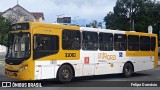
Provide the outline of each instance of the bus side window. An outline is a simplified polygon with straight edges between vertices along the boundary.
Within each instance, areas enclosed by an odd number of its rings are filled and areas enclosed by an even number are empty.
[[[155,51],[156,43],[156,38],[155,37],[151,37],[151,51]]]
[[[76,30],[63,30],[62,33],[62,48],[65,50],[80,50],[81,46],[80,48],[81,44],[81,36],[80,31]]]
[[[82,34],[83,38],[82,43],[82,49],[85,50],[98,50],[98,33],[97,32],[93,32],[83,31]]]
[[[104,51],[112,51],[113,49],[113,34],[109,33],[99,33],[99,50]]]
[[[34,38],[34,49],[37,51],[46,49],[45,48],[45,39],[44,41],[40,35],[35,35]],[[43,38],[44,38],[44,37],[43,36]]]
[[[126,51],[127,49],[127,36],[123,34],[115,34],[114,37],[114,49],[117,51]]]
[[[34,35],[34,50],[38,50],[38,43],[39,41],[38,42],[39,38],[38,40],[39,36],[40,35]]]
[[[150,37],[148,36],[141,36],[140,39],[140,50],[143,51],[150,51]]]
[[[137,35],[128,35],[128,50],[131,51],[139,51],[139,45],[140,47],[139,42],[139,36]]]
[[[34,49],[33,53],[34,51],[33,55],[34,53],[33,58],[36,59],[41,58],[46,56],[58,53],[59,49],[59,37],[55,35],[45,35],[39,34],[37,35],[38,34],[34,35]]]

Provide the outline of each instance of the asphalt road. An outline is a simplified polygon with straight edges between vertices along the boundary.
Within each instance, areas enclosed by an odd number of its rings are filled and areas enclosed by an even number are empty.
[[[118,81],[125,81],[124,82],[130,81],[132,82],[137,81],[159,81],[160,83],[160,65],[158,68],[144,71],[138,72],[134,74],[131,78],[123,78],[121,74],[102,75],[100,76],[84,77],[75,78],[72,83],[66,84],[58,84],[54,82],[56,80],[42,80],[39,82],[45,82],[45,87],[37,88],[0,88],[0,90],[17,90],[21,89],[30,90],[30,89],[35,90],[87,90],[85,89],[90,90],[136,90],[159,90],[160,88],[158,87],[126,87],[99,87],[101,86],[95,87],[95,82],[100,82],[110,84],[107,82],[111,82],[117,84],[117,82],[119,82],[121,84],[123,84],[123,82],[120,82]],[[3,59],[4,59],[4,55],[5,53],[1,54],[0,55],[0,62],[0,81],[16,81],[18,80],[11,79],[4,76],[4,64],[2,58]],[[91,85],[90,87],[86,87],[82,86],[81,88],[82,83],[84,85]],[[67,86],[68,87],[65,87],[63,86]]]
[[[144,71],[134,73],[132,77],[128,78],[123,78],[123,75],[119,74],[115,74],[103,75],[96,76],[84,77],[79,77],[74,79],[73,82],[75,83],[89,81],[160,81],[160,65],[158,68]],[[4,66],[1,65],[0,68],[0,81],[16,81],[16,80],[8,78],[5,76],[4,75]],[[54,82],[54,79],[53,80]]]
[[[45,82],[45,87],[33,88],[0,88],[0,90],[4,89],[5,90],[11,90],[9,89],[16,90],[20,89],[31,90],[29,89],[36,90],[87,90],[85,89],[92,90],[98,90],[96,89],[103,90],[109,90],[107,89],[116,90],[136,90],[159,90],[160,88],[156,87],[125,87],[98,87],[100,86],[95,87],[95,82],[100,82],[110,84],[107,82],[115,83],[116,85],[118,81],[119,84],[122,84],[124,80],[124,82],[131,81],[131,82],[138,81],[143,81],[141,82],[150,81],[159,81],[160,83],[160,65],[158,68],[144,71],[138,72],[134,74],[131,78],[123,78],[121,74],[102,75],[100,76],[84,77],[80,77],[73,80],[73,82],[66,84],[58,84],[54,82],[56,80],[42,80],[39,82]],[[0,68],[0,81],[16,81],[16,80],[8,78],[5,76],[4,75],[4,68],[2,65]],[[81,86],[83,87],[79,87],[83,84],[88,84],[87,87]],[[89,88],[88,85],[91,85]],[[67,86],[68,87],[65,87],[63,86]],[[113,85],[112,83],[111,85]],[[120,81],[122,82],[119,82]]]

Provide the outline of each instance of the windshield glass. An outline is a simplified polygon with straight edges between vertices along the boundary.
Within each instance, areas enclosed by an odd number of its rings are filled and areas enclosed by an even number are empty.
[[[21,33],[13,33],[9,34],[9,38],[8,49],[7,56],[5,57],[10,58],[29,58],[30,54],[30,34],[29,33],[25,33],[19,32]]]

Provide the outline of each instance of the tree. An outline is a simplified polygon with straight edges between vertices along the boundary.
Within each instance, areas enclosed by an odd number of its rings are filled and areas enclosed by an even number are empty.
[[[6,46],[7,45],[7,41],[8,37],[9,27],[11,24],[11,23],[6,21],[5,18],[4,19],[1,15],[0,18],[0,43],[1,45],[5,45]]]
[[[129,31],[131,26],[131,21],[133,22],[134,19],[134,30],[140,32],[147,32],[149,24],[150,25],[152,25],[154,30],[154,32],[156,32],[158,23],[160,20],[160,3],[153,2],[152,0],[117,0],[116,4],[114,8],[114,12],[109,12],[104,18],[105,23],[106,21],[106,28],[114,29],[118,29],[122,30]],[[127,14],[128,12],[132,12],[128,15],[130,15],[130,18],[127,18]]]
[[[95,20],[92,21],[92,22],[85,26],[89,27],[98,28],[102,28],[102,22],[99,22]]]

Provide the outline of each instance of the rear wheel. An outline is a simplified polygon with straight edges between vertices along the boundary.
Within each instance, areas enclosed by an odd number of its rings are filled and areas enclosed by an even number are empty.
[[[73,77],[73,72],[72,68],[68,65],[62,65],[59,69],[57,75],[58,82],[59,81],[62,83],[66,83],[71,81]]]
[[[126,63],[123,68],[123,75],[127,78],[132,76],[133,71],[133,67],[130,63]]]

